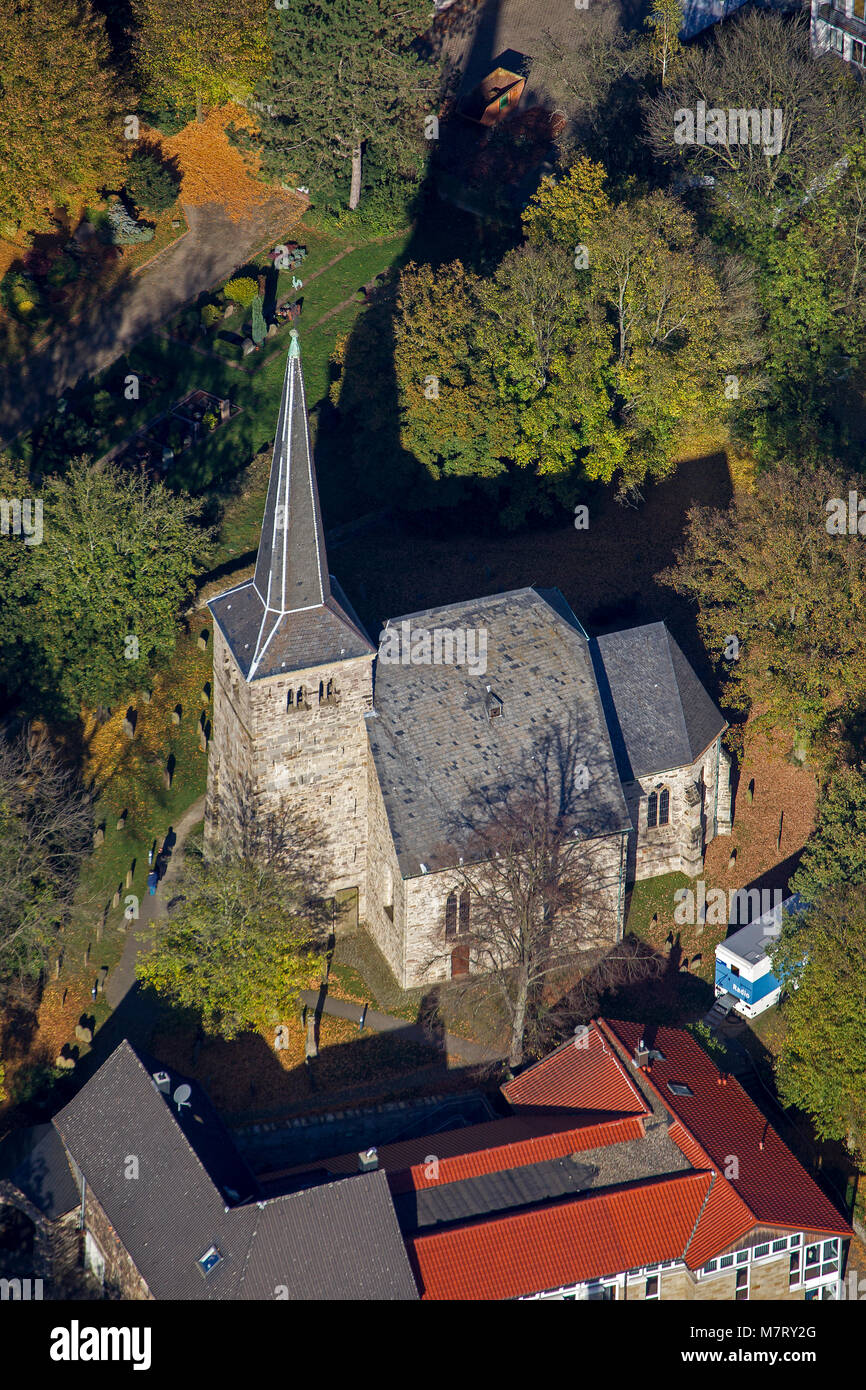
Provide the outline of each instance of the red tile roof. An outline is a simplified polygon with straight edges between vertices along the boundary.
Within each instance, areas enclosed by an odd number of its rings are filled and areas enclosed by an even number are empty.
[[[517,1115],[378,1147],[377,1152],[379,1167],[393,1174],[406,1172],[420,1176],[405,1180],[404,1190],[419,1189],[429,1184],[422,1174],[429,1156],[439,1159],[439,1183],[541,1161],[574,1152],[640,1137],[643,1131],[639,1118],[610,1116],[605,1111],[588,1110],[561,1114]],[[266,1181],[309,1171],[313,1167],[337,1175],[358,1173],[359,1153],[354,1151],[258,1176]]]
[[[654,1059],[644,1078],[669,1110],[680,1120],[683,1133],[670,1133],[693,1163],[702,1161],[698,1152],[687,1147],[690,1138],[720,1174],[731,1173],[729,1182],[758,1224],[849,1236],[852,1229],[790,1151],[762,1113],[732,1075],[720,1084],[721,1074],[700,1045],[685,1030],[627,1022],[600,1020],[601,1031],[631,1056],[642,1037],[648,1047],[662,1051],[665,1061]],[[668,1082],[685,1082],[694,1094],[682,1097],[668,1090]],[[733,1159],[737,1164],[737,1177],[733,1176]]]
[[[672,1177],[414,1237],[408,1243],[409,1254],[423,1298],[430,1300],[503,1300],[557,1288],[682,1256],[713,1179],[707,1173],[686,1173]]]
[[[440,1136],[434,1136],[423,1142],[431,1156],[435,1155],[439,1162],[433,1170],[427,1161],[396,1172],[389,1171],[389,1183],[393,1194],[433,1187],[497,1171],[502,1171],[561,1157],[578,1152],[642,1138],[643,1130],[641,1120],[634,1115],[617,1120],[575,1128],[569,1127],[553,1132],[520,1139],[521,1130],[528,1135],[532,1127],[530,1122],[517,1118],[505,1124],[513,1125],[513,1136],[507,1142],[486,1148],[479,1148],[451,1158],[442,1158],[438,1152]],[[388,1156],[387,1167],[393,1168]]]
[[[573,1039],[502,1087],[503,1094],[515,1109],[541,1108],[548,1111],[567,1108],[605,1110],[623,1114],[650,1114],[647,1104],[594,1021],[586,1033]]]

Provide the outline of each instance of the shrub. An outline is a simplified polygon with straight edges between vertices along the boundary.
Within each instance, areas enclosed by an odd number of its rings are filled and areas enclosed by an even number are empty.
[[[205,304],[201,310],[201,320],[202,324],[205,329],[211,329],[222,320],[222,313],[219,307],[214,304]]]
[[[216,414],[211,411],[207,411],[203,416],[202,422],[210,432],[216,428],[218,421]]]
[[[164,212],[176,203],[180,188],[180,176],[175,161],[165,161],[155,149],[143,147],[135,150],[128,162],[125,187],[138,208],[145,208],[156,213]]]
[[[251,334],[253,341],[257,347],[261,346],[266,336],[266,327],[262,311],[262,297],[258,293],[252,302],[252,323]]]
[[[155,229],[138,224],[119,201],[111,204],[108,210],[108,221],[110,229],[110,239],[114,245],[130,245],[143,243],[153,239]]]
[[[240,305],[244,308],[249,308],[259,293],[258,284],[254,279],[247,277],[241,277],[228,281],[225,285],[223,291],[227,299]]]

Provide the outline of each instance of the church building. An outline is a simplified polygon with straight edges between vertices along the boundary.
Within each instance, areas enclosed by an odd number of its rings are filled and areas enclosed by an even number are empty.
[[[297,337],[292,334],[254,577],[209,602],[214,621],[214,711],[205,826],[208,843],[237,843],[241,818],[290,806],[316,829],[329,894],[356,900],[359,923],[371,934],[403,989],[471,971],[471,901],[457,809],[474,793],[503,786],[553,729],[577,730],[586,781],[578,830],[597,853],[598,881],[608,898],[609,941],[623,934],[625,891],[634,880],[674,871],[699,875],[706,845],[716,835],[730,832],[730,763],[720,741],[727,725],[666,627],[659,622],[590,639],[558,589],[529,587],[393,618],[374,645],[335,578],[328,571]]]

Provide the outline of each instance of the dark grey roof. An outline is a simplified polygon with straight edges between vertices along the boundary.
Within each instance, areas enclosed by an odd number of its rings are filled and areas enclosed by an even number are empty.
[[[663,622],[658,622],[594,638],[589,644],[619,772],[624,782],[691,764],[727,726],[724,719]]]
[[[43,1124],[28,1129],[13,1131],[0,1142],[0,1177],[12,1183],[48,1218],[55,1219],[74,1209],[81,1199],[60,1138],[51,1124]]]
[[[331,591],[316,478],[309,436],[308,418],[297,337],[294,333],[288,356],[258,554],[253,578],[209,602],[210,611],[223,633],[247,681],[373,652],[371,645],[353,614],[348,614]]]
[[[589,785],[581,800],[582,817],[574,828],[586,837],[622,832],[631,828],[585,638],[561,595],[554,591],[555,603],[535,588],[525,589],[421,612],[391,620],[395,632],[443,629],[486,634],[486,670],[463,664],[402,664],[384,660],[384,642],[376,666],[374,713],[366,719],[369,739],[400,866],[405,877],[455,866],[465,846],[454,826],[453,812],[467,796],[482,788],[494,789],[508,781],[550,732],[574,730],[589,773]],[[502,702],[502,716],[490,719],[487,704],[492,698]]]
[[[151,1292],[158,1299],[226,1300],[275,1297],[275,1286],[287,1285],[290,1298],[404,1298],[417,1296],[384,1177],[382,1183],[364,1183],[346,1196],[337,1183],[271,1201],[259,1201],[258,1187],[200,1087],[190,1080],[190,1104],[179,1109],[173,1098],[182,1076],[140,1055],[124,1040],[53,1123]],[[221,1257],[209,1274],[202,1273],[197,1262],[214,1245]],[[152,1078],[158,1070],[170,1073],[169,1095],[162,1094]],[[138,1160],[138,1177],[127,1177],[130,1156]]]
[[[394,1195],[394,1207],[401,1227],[407,1234],[441,1225],[470,1220],[510,1210],[553,1201],[564,1196],[574,1196],[587,1188],[596,1170],[584,1162],[582,1155],[574,1154],[536,1163],[496,1171],[415,1191]]]
[[[250,1257],[237,1296],[246,1299],[274,1299],[276,1289],[288,1300],[373,1300],[406,1301],[419,1298],[392,1203],[386,1173],[377,1170],[272,1200],[258,1210],[258,1222],[250,1247]]]

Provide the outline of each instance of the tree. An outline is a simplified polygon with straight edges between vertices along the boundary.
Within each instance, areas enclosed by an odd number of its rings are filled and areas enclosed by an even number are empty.
[[[137,26],[133,50],[146,91],[158,100],[180,108],[194,100],[197,120],[202,121],[203,104],[216,104],[246,96],[267,60],[266,17],[268,9],[267,0],[185,0],[181,6],[173,0],[131,0]]]
[[[29,544],[25,536],[5,540],[0,548],[0,623],[12,639],[0,666],[12,692],[56,715],[77,716],[82,706],[110,705],[127,692],[141,688],[149,671],[174,653],[179,605],[192,593],[209,534],[196,524],[203,505],[109,463],[96,467],[83,458],[71,462],[66,476],[46,479],[37,502],[43,532],[39,543]],[[18,483],[27,495],[26,478]]]
[[[156,149],[142,147],[134,150],[127,165],[124,182],[127,190],[137,206],[158,214],[167,210],[177,202],[180,186],[180,175],[175,161],[166,161]]]
[[[468,894],[468,924],[462,907],[464,933],[447,942],[447,951],[462,939],[474,965],[467,988],[476,1002],[492,989],[497,993],[509,1023],[509,1059],[512,1066],[520,1065],[526,1052],[534,1050],[545,1015],[545,990],[592,966],[617,937],[617,903],[621,845],[613,810],[605,811],[593,794],[579,725],[555,726],[542,737],[506,781],[474,791],[454,815],[453,838],[463,846],[465,867],[455,872],[455,895]]]
[[[683,9],[680,0],[655,0],[645,24],[650,31],[647,43],[652,67],[663,89],[667,86],[673,73],[681,60],[683,49],[679,37],[684,21]]]
[[[16,739],[0,735],[0,874],[4,886],[0,905],[0,981],[7,983],[13,975],[32,980],[38,978],[45,966],[56,935],[72,905],[81,865],[92,846],[93,818],[91,800],[75,774],[42,731],[26,729]]]
[[[122,164],[123,110],[122,91],[110,63],[110,53],[103,20],[95,15],[89,0],[9,0],[0,25],[0,140],[5,175],[0,183],[0,234],[13,238],[19,226],[26,233],[51,230],[53,212],[65,206],[75,213],[82,204],[96,200],[102,187],[111,185]]]
[[[250,276],[233,278],[224,285],[223,292],[227,299],[238,304],[244,308],[250,308],[259,291],[258,282]]]
[[[260,347],[266,336],[266,326],[262,310],[263,299],[258,293],[252,302],[252,315],[251,336],[256,347]]]
[[[231,1040],[244,1030],[271,1027],[286,1020],[295,1008],[300,990],[313,984],[321,977],[324,917],[321,903],[316,903],[317,884],[310,870],[310,827],[301,825],[286,806],[253,820],[252,809],[242,823],[239,844],[233,848],[223,846],[206,859],[189,846],[169,918],[159,932],[154,949],[137,967],[138,978],[176,1006],[197,1010],[204,1031]]]
[[[588,476],[607,481],[620,469],[620,492],[630,493],[648,476],[663,477],[674,467],[677,430],[703,412],[722,410],[722,376],[737,349],[726,314],[721,275],[710,247],[699,236],[692,216],[673,198],[661,191],[613,202],[605,191],[606,174],[602,167],[581,157],[561,179],[544,178],[523,219],[530,244],[553,242],[575,255],[574,265],[583,271],[590,312],[597,322],[613,322],[615,329],[610,366],[611,418],[616,427],[617,449],[595,451],[587,465]]]
[[[651,145],[658,158],[691,175],[708,175],[715,180],[714,202],[725,221],[747,226],[770,226],[786,199],[798,199],[834,166],[852,141],[863,137],[866,100],[857,83],[842,79],[832,58],[815,60],[810,51],[808,16],[793,16],[747,8],[714,30],[707,43],[685,47],[675,73],[657,96],[647,101],[647,128]],[[746,114],[767,112],[769,124],[766,133],[753,131],[748,123],[742,140],[739,115],[734,139],[727,119],[730,112]],[[678,112],[697,114],[697,102],[704,102],[711,139],[698,140],[696,127],[691,140]],[[709,125],[709,113],[718,109],[726,119],[724,131]]]
[[[805,917],[784,917],[781,936],[771,955],[775,974],[784,981],[786,991],[781,1007],[785,1028],[775,1066],[780,1095],[785,1105],[796,1105],[811,1115],[819,1137],[840,1140],[862,1163],[866,1157],[866,884],[835,889],[825,894]]]
[[[825,789],[818,807],[817,826],[806,844],[797,870],[791,881],[791,889],[811,903],[845,885],[866,884],[866,778],[861,770],[843,767],[834,774]]]
[[[819,745],[866,694],[866,629],[851,616],[859,611],[866,588],[866,556],[861,537],[833,529],[833,517],[844,506],[855,483],[822,468],[802,475],[788,464],[759,476],[754,491],[738,490],[726,512],[696,507],[689,512],[685,543],[674,565],[659,576],[660,581],[697,603],[700,635],[723,675],[725,703],[732,709],[744,711],[755,705],[761,724],[787,727],[798,745]]]
[[[273,57],[267,74],[255,87],[260,129],[252,144],[260,150],[263,170],[277,180],[310,186],[314,197],[325,201],[343,196],[348,181],[348,207],[356,209],[362,193],[362,163],[365,144],[375,148],[381,160],[392,159],[400,170],[413,175],[424,160],[423,113],[434,109],[438,78],[435,64],[423,63],[412,44],[429,27],[430,11],[426,0],[300,0],[289,0],[270,11],[268,32]]]

